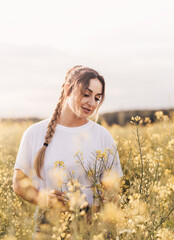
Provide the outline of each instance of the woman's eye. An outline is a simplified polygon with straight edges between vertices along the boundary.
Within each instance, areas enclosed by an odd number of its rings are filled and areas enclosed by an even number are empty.
[[[84,97],[89,97],[91,95],[87,94],[84,94]],[[95,101],[100,101],[102,99],[98,98],[95,98]]]

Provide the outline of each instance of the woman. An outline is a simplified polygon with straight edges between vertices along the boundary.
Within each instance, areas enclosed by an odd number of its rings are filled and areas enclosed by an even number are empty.
[[[89,204],[93,204],[93,194],[90,186],[91,183],[87,176],[91,166],[93,166],[95,156],[98,150],[102,152],[107,149],[112,150],[116,149],[114,141],[108,130],[87,118],[94,113],[96,114],[104,99],[105,95],[105,82],[103,77],[96,71],[90,68],[81,66],[75,66],[68,71],[65,78],[65,81],[62,86],[62,91],[59,100],[52,117],[34,124],[24,132],[20,145],[14,168],[13,187],[15,193],[31,203],[37,205],[35,216],[36,219],[40,218],[40,223],[47,221],[43,213],[45,207],[51,208],[56,200],[60,203],[66,204],[67,198],[65,193],[66,189],[66,184],[58,186],[55,173],[55,164],[59,169],[65,167],[66,174],[78,179],[80,183],[87,187],[84,190]],[[118,153],[112,154],[110,150],[107,161],[108,167],[112,164],[121,178],[122,173]],[[45,199],[43,194],[45,188],[48,194]],[[41,231],[38,224],[35,231]],[[88,170],[84,171],[85,167]]]

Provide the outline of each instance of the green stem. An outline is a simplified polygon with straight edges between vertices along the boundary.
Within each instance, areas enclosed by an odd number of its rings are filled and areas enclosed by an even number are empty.
[[[142,191],[142,185],[143,179],[144,169],[143,164],[142,151],[140,139],[139,127],[137,125],[137,138],[139,151],[140,155],[141,165],[141,175],[140,190],[140,195]]]
[[[159,163],[157,163],[157,165],[155,175],[155,181],[158,181],[158,173]]]
[[[174,210],[174,208],[172,208],[169,212],[166,217],[162,218],[160,222],[154,229],[153,233],[152,234],[150,233],[146,239],[144,240],[146,240],[153,234],[154,234],[154,231],[158,229],[166,220]]]

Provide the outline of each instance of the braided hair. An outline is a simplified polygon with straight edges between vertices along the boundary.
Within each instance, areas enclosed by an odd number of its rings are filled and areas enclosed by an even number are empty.
[[[45,136],[45,140],[42,147],[39,150],[36,155],[34,162],[34,168],[38,177],[43,180],[42,176],[41,175],[41,169],[44,163],[44,161],[46,149],[51,141],[52,138],[55,132],[57,121],[60,117],[64,102],[66,101],[65,87],[67,83],[69,88],[67,94],[70,94],[74,88],[74,87],[79,86],[80,86],[81,90],[81,96],[82,96],[84,89],[88,87],[90,79],[94,78],[98,78],[101,82],[103,87],[102,95],[102,99],[98,106],[97,107],[96,112],[97,112],[104,99],[105,85],[104,79],[100,74],[99,76],[98,72],[90,68],[84,67],[80,65],[77,65],[70,69],[69,69],[65,77],[65,81],[62,85],[62,90],[57,104],[51,119],[47,127],[46,135]]]

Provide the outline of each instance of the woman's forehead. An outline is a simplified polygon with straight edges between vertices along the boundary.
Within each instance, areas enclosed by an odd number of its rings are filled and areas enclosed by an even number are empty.
[[[95,95],[98,94],[102,94],[102,89],[103,87],[101,82],[96,78],[92,79],[90,79],[90,83],[87,89],[85,90],[87,90],[95,94]]]

